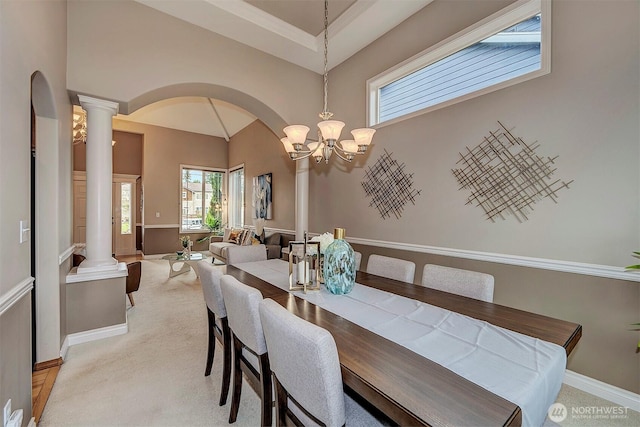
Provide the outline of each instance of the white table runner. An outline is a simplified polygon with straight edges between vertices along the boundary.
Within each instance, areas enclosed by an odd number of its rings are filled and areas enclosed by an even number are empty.
[[[333,295],[324,288],[319,292],[294,292],[295,295],[413,351],[520,407],[522,411],[523,426],[542,426],[548,409],[559,393],[566,365],[566,353],[563,347],[509,330],[451,311],[356,283],[352,292],[346,295]],[[288,263],[279,259],[238,264],[235,267],[288,291]]]

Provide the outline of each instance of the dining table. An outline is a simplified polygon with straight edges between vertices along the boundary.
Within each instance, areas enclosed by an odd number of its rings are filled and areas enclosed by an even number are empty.
[[[329,331],[336,342],[344,385],[400,426],[539,426],[543,424],[549,407],[557,397],[566,366],[566,359],[582,336],[581,325],[567,321],[358,271],[354,290],[346,295],[332,295],[324,288],[317,292],[289,291],[289,264],[281,259],[222,266],[225,273],[260,291],[264,298],[271,298],[296,315]]]

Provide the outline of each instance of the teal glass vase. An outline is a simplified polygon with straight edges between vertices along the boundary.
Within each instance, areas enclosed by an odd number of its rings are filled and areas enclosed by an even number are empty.
[[[334,231],[334,241],[325,249],[323,272],[325,285],[328,291],[334,294],[341,295],[351,292],[355,284],[356,269],[354,252],[352,248],[346,240],[344,240],[345,234],[345,230],[337,227]]]

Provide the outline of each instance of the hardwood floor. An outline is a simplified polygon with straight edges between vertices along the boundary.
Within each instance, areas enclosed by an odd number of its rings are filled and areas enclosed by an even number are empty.
[[[60,369],[61,358],[59,361],[46,362],[36,367],[32,374],[32,415],[38,424]],[[142,254],[119,256],[115,258],[120,262],[125,262],[127,263],[144,259]]]
[[[134,255],[122,255],[114,257],[116,258],[118,262],[122,262],[129,263],[135,261],[143,260],[144,258],[142,254],[138,254]]]
[[[35,371],[32,374],[32,415],[38,423],[43,412],[60,368],[60,365]]]

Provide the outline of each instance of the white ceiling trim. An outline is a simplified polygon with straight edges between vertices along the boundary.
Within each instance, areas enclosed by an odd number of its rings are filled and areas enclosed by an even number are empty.
[[[206,2],[220,9],[248,22],[249,24],[256,25],[274,34],[282,37],[313,51],[318,51],[318,46],[316,37],[250,4],[240,0],[231,1],[229,0],[203,0]]]
[[[241,0],[193,0],[188,2],[177,0],[134,0],[139,3],[234,40],[315,72],[322,74],[324,66],[323,50],[324,34],[312,35]],[[410,0],[404,1],[382,0],[358,0],[329,26],[329,69],[338,65],[427,5],[434,0]]]

